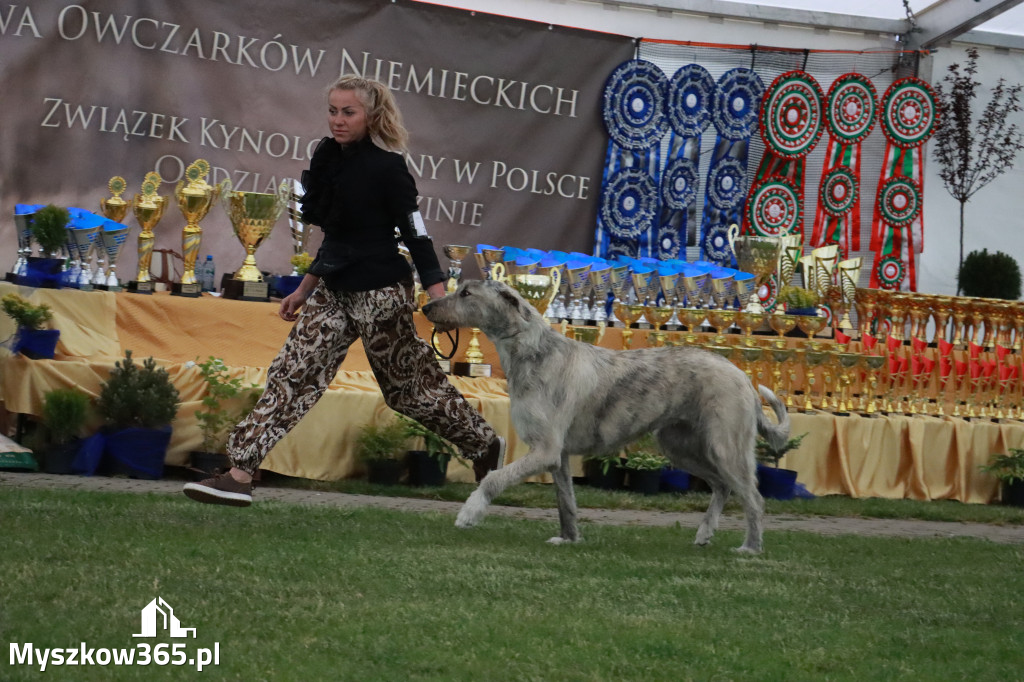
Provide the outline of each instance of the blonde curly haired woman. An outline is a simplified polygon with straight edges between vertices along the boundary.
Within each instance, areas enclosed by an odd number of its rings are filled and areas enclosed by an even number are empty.
[[[409,139],[393,95],[381,82],[347,75],[330,86],[327,95],[329,135],[321,140],[304,175],[303,220],[324,230],[323,244],[298,289],[281,301],[279,316],[296,323],[269,369],[266,389],[254,410],[234,428],[227,447],[232,469],[209,479],[184,485],[185,495],[202,502],[248,507],[252,500],[252,477],[270,450],[321,397],[341,365],[352,342],[361,337],[367,358],[389,407],[417,421],[455,444],[474,464],[477,481],[504,462],[505,442],[452,386],[440,368],[429,345],[418,337],[413,321],[412,274],[406,259],[399,253],[395,227],[409,251],[421,282],[433,299],[444,295],[444,276],[417,207],[417,188],[401,153]]]

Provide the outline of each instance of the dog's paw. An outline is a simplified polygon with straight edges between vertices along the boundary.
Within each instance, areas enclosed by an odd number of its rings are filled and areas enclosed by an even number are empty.
[[[485,515],[486,507],[474,493],[464,504],[458,513],[455,524],[457,528],[470,528],[479,524]]]
[[[572,544],[578,542],[582,540],[582,538],[578,538],[575,540],[568,539],[561,536],[554,536],[556,537],[549,538],[546,542],[553,545]]]
[[[762,550],[758,548],[752,548],[744,545],[734,549],[733,551],[738,554],[753,555],[758,555],[762,553]]]
[[[715,533],[704,526],[701,526],[698,530],[694,544],[700,546],[705,546],[709,544],[714,534]]]

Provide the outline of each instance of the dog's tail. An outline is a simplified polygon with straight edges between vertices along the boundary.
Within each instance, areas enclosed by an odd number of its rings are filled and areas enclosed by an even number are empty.
[[[758,404],[757,414],[757,431],[769,444],[772,449],[779,451],[783,450],[789,438],[790,428],[790,420],[784,404],[770,389],[762,385],[758,385],[757,389],[761,398],[769,404],[776,416],[777,424],[772,424]]]

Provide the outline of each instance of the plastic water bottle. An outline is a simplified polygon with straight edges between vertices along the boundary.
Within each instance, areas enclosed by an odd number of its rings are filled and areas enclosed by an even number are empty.
[[[203,266],[201,282],[203,291],[215,291],[215,266],[212,254],[207,254],[205,262]]]

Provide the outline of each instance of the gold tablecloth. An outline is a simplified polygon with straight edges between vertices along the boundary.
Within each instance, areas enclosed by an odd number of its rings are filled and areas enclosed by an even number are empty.
[[[200,436],[195,416],[204,387],[198,369],[186,363],[217,355],[245,382],[263,383],[267,368],[291,327],[277,316],[277,304],[233,301],[209,296],[193,299],[159,293],[151,296],[120,293],[22,289],[0,282],[0,295],[16,290],[35,303],[46,302],[53,308],[61,336],[55,360],[34,360],[8,355],[0,365],[0,393],[7,411],[40,415],[43,394],[52,388],[76,386],[95,397],[114,362],[129,348],[138,361],[153,355],[169,372],[182,397],[166,461],[171,465],[187,465],[190,451],[199,448]],[[949,499],[985,504],[998,496],[998,482],[978,469],[993,453],[1024,446],[1024,423],[967,422],[956,418],[839,416],[820,414],[792,414],[792,434],[809,433],[800,448],[784,457],[780,465],[798,471],[798,480],[816,495],[841,494],[857,497]],[[263,468],[283,474],[323,480],[337,479],[359,474],[361,467],[354,457],[352,444],[359,425],[385,418],[388,411],[358,342],[322,399],[264,461]],[[485,359],[494,365],[493,378],[451,377],[454,384],[499,432],[509,439],[511,460],[527,452],[511,427],[506,387],[493,346],[481,335],[480,340]],[[454,462],[448,473],[453,480],[472,480],[469,470]],[[609,329],[601,345],[620,348],[621,330]],[[0,315],[0,340],[14,333],[13,323]],[[417,313],[417,326],[422,336],[429,339],[430,323]],[[456,359],[463,353],[470,334],[463,330]],[[644,345],[644,334],[635,333],[634,345]]]

